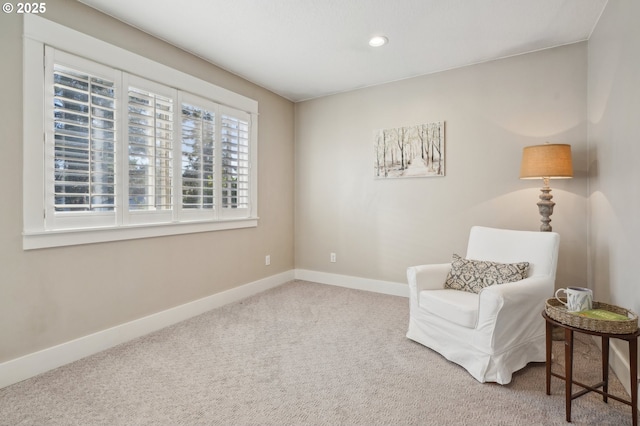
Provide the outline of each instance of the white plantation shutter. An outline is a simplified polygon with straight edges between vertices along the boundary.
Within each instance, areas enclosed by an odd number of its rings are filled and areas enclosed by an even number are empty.
[[[250,116],[243,112],[225,108],[221,115],[221,147],[222,151],[221,166],[221,208],[226,209],[237,209],[239,214],[244,214],[250,207],[250,123]]]
[[[215,153],[216,147],[216,105],[203,99],[182,93],[181,100],[181,174],[182,182],[181,205],[184,215],[198,215],[213,216],[216,205],[216,157]]]
[[[55,211],[109,211],[115,208],[114,190],[115,180],[115,124],[114,120],[115,106],[114,83],[60,66],[54,64],[54,124],[55,144],[54,153],[55,183]]]
[[[115,193],[116,177],[116,118],[117,96],[116,79],[118,73],[102,65],[46,48],[45,81],[52,88],[45,100],[49,107],[45,116],[46,127],[45,164],[46,208],[45,212],[46,229],[109,225],[114,223],[116,203]]]
[[[171,162],[173,118],[173,109],[172,100],[154,93],[131,87],[128,92],[129,99],[128,106],[129,175],[129,210],[150,210],[155,209],[162,210],[171,208],[171,185],[172,171]]]

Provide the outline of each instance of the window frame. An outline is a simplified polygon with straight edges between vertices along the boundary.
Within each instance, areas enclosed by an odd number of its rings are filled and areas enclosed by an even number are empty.
[[[185,73],[38,16],[24,15],[23,60],[23,250],[82,244],[253,227],[258,225],[257,204],[258,197],[257,166],[258,102]],[[47,163],[45,155],[46,145],[43,139],[51,119],[45,117],[45,103],[49,95],[46,91],[44,61],[50,60],[45,54],[45,46],[100,64],[117,72],[127,73],[178,90],[174,112],[174,134],[177,151],[181,151],[181,121],[182,91],[189,99],[193,95],[219,106],[220,109],[230,108],[247,116],[250,124],[249,145],[249,209],[221,209],[218,203],[215,215],[184,215],[180,221],[178,217],[182,209],[181,159],[174,156],[174,179],[181,181],[174,186],[173,201],[173,214],[168,221],[164,218],[162,223],[153,223],[145,220],[135,221],[127,220],[132,216],[123,213],[124,208],[128,210],[128,195],[121,199],[115,213],[116,219],[114,224],[97,223],[93,225],[60,229],[48,222],[46,186]],[[116,119],[120,128],[127,125],[126,111],[118,107]],[[117,155],[121,165],[126,152],[122,149],[128,145],[120,139]],[[122,83],[117,97],[127,96],[128,88]],[[116,176],[122,182],[128,172],[121,167]],[[214,194],[217,202],[220,196],[218,187]],[[118,138],[126,137],[126,130],[122,130]],[[218,110],[215,115],[218,122],[220,114]],[[180,189],[179,193],[174,192],[176,187]],[[127,81],[126,74],[121,81]],[[228,212],[223,210],[244,210]]]

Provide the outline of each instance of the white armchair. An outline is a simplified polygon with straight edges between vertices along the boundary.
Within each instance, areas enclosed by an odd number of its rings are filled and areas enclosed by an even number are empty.
[[[474,226],[470,231],[466,259],[504,263],[529,262],[529,269],[526,278],[519,281],[492,285],[484,288],[478,293],[444,288],[444,284],[451,267],[450,263],[409,267],[407,273],[410,290],[410,317],[407,337],[438,352],[449,360],[462,366],[478,381],[506,384],[511,381],[512,373],[523,368],[528,362],[545,362],[545,323],[541,315],[546,298],[553,297],[559,245],[559,234],[552,232],[536,232],[499,229]]]

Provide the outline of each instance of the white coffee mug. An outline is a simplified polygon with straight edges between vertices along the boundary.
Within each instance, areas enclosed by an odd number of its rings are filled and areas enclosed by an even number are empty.
[[[592,309],[593,297],[592,289],[580,287],[567,287],[558,289],[555,294],[555,298],[566,306],[568,312],[578,312]],[[558,293],[565,292],[567,301],[566,303],[558,297]]]

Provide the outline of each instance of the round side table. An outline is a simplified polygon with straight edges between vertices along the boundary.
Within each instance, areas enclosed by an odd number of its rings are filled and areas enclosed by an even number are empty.
[[[543,310],[542,315],[546,322],[546,394],[551,395],[551,375],[565,381],[566,422],[571,422],[571,404],[572,400],[590,392],[595,392],[601,394],[606,404],[610,398],[631,406],[632,412],[632,426],[638,426],[638,378],[637,374],[638,340],[640,329],[631,334],[620,334],[606,333],[577,328],[561,323],[551,318]],[[578,332],[601,337],[602,341],[602,382],[590,386],[573,380],[573,342],[574,332]],[[629,354],[631,389],[631,401],[625,400],[608,392],[609,352],[609,338],[614,338],[627,341],[629,345]],[[565,376],[558,374],[551,371],[551,353],[553,329],[554,325],[564,330],[565,353]],[[572,389],[573,383],[583,389],[573,394]]]

